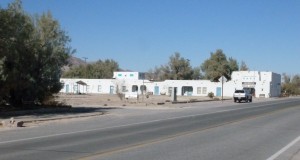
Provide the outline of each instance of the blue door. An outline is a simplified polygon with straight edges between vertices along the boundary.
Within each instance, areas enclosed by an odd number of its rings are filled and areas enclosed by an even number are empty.
[[[159,86],[155,86],[154,91],[154,95],[159,95]]]
[[[67,84],[66,87],[66,93],[69,93],[69,84]]]
[[[221,87],[217,87],[216,90],[216,96],[220,97],[221,95]]]
[[[114,94],[114,86],[110,86],[110,94]]]

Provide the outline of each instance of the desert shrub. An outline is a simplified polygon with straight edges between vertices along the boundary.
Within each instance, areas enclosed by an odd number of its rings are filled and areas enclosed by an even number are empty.
[[[209,92],[208,95],[209,98],[213,98],[214,97],[214,93],[213,92]]]

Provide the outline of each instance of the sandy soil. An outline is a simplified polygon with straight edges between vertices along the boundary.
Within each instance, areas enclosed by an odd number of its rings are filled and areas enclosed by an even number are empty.
[[[56,96],[56,101],[61,102],[65,104],[72,105],[73,107],[80,106],[106,106],[110,107],[125,106],[149,106],[168,105],[172,105],[171,101],[171,97],[163,95],[159,96],[150,95],[149,97],[143,96],[139,96],[139,98],[126,99],[122,97],[117,95],[101,94],[80,94],[82,95],[74,94],[60,94]],[[178,102],[186,102],[203,100],[207,100],[210,98],[206,97],[184,96],[178,96],[177,99]]]

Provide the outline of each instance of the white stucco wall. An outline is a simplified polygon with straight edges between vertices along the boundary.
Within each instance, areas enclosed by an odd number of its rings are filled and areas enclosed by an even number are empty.
[[[139,78],[139,72],[114,72],[113,77],[115,79],[123,79],[138,80]]]
[[[248,87],[256,89],[255,90],[255,97],[267,97],[265,98],[272,97],[276,97],[280,96],[281,92],[281,85],[280,87],[281,81],[281,76],[282,75],[271,72],[250,71],[249,71],[240,71],[236,72],[232,72],[232,80],[234,84],[233,86],[237,88],[235,89],[240,89],[244,87]],[[253,86],[250,84],[252,83],[256,84]],[[250,85],[248,86],[245,84],[249,83]]]
[[[78,93],[78,88],[77,90],[78,84],[76,82],[80,81],[80,80],[86,83],[87,85],[88,86],[79,85],[81,87],[79,88],[81,93],[98,93],[109,94],[111,89],[111,86],[115,86],[115,80],[113,79],[67,79],[63,78],[59,81],[64,84],[63,88],[61,90],[62,93]]]
[[[224,83],[222,88],[222,82],[212,82],[208,80],[174,80],[158,81],[140,80],[138,79],[139,73],[137,72],[115,72],[114,76],[119,76],[119,78],[111,79],[61,79],[61,82],[65,84],[61,92],[64,93],[78,93],[78,89],[82,93],[116,94],[118,92],[132,92],[133,85],[138,86],[138,94],[141,94],[141,86],[144,85],[146,86],[146,92],[150,92],[155,95],[159,95],[163,94],[170,95],[170,88],[177,87],[177,95],[207,96],[208,93],[212,92],[216,96],[220,96],[223,91],[223,96],[227,97],[231,97],[235,89],[241,89],[244,87],[254,88],[251,90],[255,90],[255,97],[276,97],[280,95],[281,91],[281,76],[278,74],[270,72],[248,71],[240,71],[232,73],[232,80]],[[81,81],[86,82],[87,86],[80,86],[78,88],[76,82]],[[122,76],[119,74],[122,73]]]

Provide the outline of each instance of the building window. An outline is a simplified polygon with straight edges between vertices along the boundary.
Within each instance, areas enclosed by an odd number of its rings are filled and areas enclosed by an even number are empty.
[[[87,94],[90,90],[90,86],[88,84],[86,87],[86,92]]]
[[[130,77],[134,77],[134,74],[130,74]]]
[[[119,77],[122,77],[122,74],[118,74]]]
[[[202,94],[207,94],[207,87],[203,87],[202,90]]]
[[[191,86],[183,86],[182,89],[182,95],[188,96],[192,96],[193,92],[193,87]]]
[[[139,79],[145,79],[145,73],[139,73]]]
[[[197,87],[197,94],[201,94],[201,87]]]
[[[126,86],[122,86],[122,92],[127,92]]]
[[[145,93],[147,88],[146,87],[145,85],[141,85],[140,87],[140,91],[143,93]]]
[[[172,87],[168,87],[168,94],[171,95],[172,93],[173,88]]]
[[[69,93],[69,84],[67,84],[66,87],[66,93]]]
[[[98,85],[98,92],[101,93],[102,91],[102,86],[100,85]]]
[[[78,85],[74,85],[73,88],[74,92],[77,92],[78,90]]]
[[[137,85],[133,85],[132,88],[132,92],[137,92],[138,90],[138,86]]]

